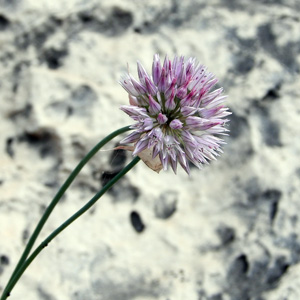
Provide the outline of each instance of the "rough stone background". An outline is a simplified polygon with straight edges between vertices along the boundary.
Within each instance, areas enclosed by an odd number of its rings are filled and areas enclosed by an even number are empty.
[[[140,163],[84,216],[78,220],[47,247],[26,272],[12,293],[10,300],[181,300],[300,300],[300,222],[299,218],[300,198],[300,146],[299,142],[300,114],[300,33],[299,0],[256,1],[236,0],[166,0],[61,1],[33,0],[0,0],[0,150],[0,291],[4,287],[36,223],[52,197],[82,156],[102,138],[114,130],[131,123],[129,117],[119,110],[119,106],[127,103],[126,92],[116,83],[129,64],[131,72],[135,73],[136,59],[150,69],[153,54],[194,56],[216,74],[229,97],[228,104],[232,112],[230,127],[231,133],[221,158],[202,170],[193,168],[190,178],[182,171],[176,176],[170,171],[158,175]],[[87,201],[112,176],[131,159],[130,153],[107,151],[98,154],[86,167],[53,213],[42,233],[40,241]],[[118,143],[116,139],[104,149],[112,149]]]

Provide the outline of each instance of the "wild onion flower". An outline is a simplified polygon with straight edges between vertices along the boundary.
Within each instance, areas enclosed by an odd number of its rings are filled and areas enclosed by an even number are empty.
[[[130,105],[125,105],[120,108],[131,117],[136,123],[130,127],[135,130],[120,142],[124,144],[134,143],[134,156],[146,149],[152,149],[154,158],[158,155],[165,171],[170,164],[175,174],[178,161],[185,171],[189,173],[189,161],[199,168],[210,160],[215,159],[221,151],[221,146],[225,142],[217,135],[225,135],[228,130],[223,126],[229,121],[223,118],[229,115],[228,108],[222,104],[226,98],[221,88],[210,91],[218,81],[212,73],[208,72],[205,66],[196,62],[196,58],[189,58],[186,62],[183,56],[177,57],[172,61],[166,56],[162,66],[158,54],[154,54],[152,69],[152,76],[150,76],[138,61],[137,66],[139,81],[134,78],[128,73],[121,79],[120,83],[129,94]]]

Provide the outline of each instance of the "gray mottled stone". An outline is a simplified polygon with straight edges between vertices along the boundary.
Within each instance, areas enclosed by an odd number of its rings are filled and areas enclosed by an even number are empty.
[[[214,73],[228,96],[228,105],[233,113],[229,127],[231,131],[220,159],[201,170],[192,167],[190,178],[181,170],[176,176],[171,172],[154,173],[141,162],[90,210],[48,246],[26,272],[12,293],[10,299],[39,300],[153,300],[251,300],[298,300],[300,296],[299,258],[300,252],[299,224],[300,166],[299,162],[300,94],[300,36],[299,1],[193,0],[93,1],[0,0],[0,112],[1,116],[0,229],[0,293],[7,281],[37,221],[60,186],[78,162],[97,142],[115,129],[131,124],[131,120],[118,108],[129,101],[117,81],[128,65],[134,74],[137,59],[150,70],[153,54],[194,56]],[[87,165],[53,212],[40,237],[45,237],[85,203],[132,158],[129,151],[113,150],[120,140],[121,136],[105,146]]]

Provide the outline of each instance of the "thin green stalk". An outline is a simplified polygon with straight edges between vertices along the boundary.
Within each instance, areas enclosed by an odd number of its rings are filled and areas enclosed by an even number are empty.
[[[20,267],[24,262],[28,256],[38,236],[47,220],[55,207],[65,192],[78,174],[86,163],[99,151],[99,149],[112,139],[118,135],[119,135],[131,129],[128,125],[115,131],[106,137],[97,144],[80,162],[69,176],[57,193],[45,211],[42,217],[37,225],[26,246],[21,257],[18,262],[18,263],[13,272],[8,282],[9,284],[17,272]]]
[[[95,204],[98,199],[109,189],[121,178],[130,170],[140,161],[140,157],[135,157],[132,161],[106,184],[92,199],[79,210],[68,219],[48,236],[36,249],[28,258],[22,265],[18,270],[13,278],[9,283],[4,291],[2,296],[0,300],[6,300],[10,293],[17,282],[27,268],[40,252],[60,233],[67,227],[84,213]]]

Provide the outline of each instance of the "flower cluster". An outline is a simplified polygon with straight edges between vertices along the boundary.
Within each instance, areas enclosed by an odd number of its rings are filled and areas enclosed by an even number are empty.
[[[190,173],[188,160],[199,168],[210,160],[215,158],[222,151],[220,147],[225,142],[216,135],[224,135],[228,131],[224,126],[228,120],[223,118],[231,114],[223,104],[226,97],[222,93],[222,87],[211,92],[212,88],[218,81],[213,74],[207,71],[205,66],[196,62],[195,58],[189,58],[186,62],[183,56],[177,57],[172,61],[166,56],[162,65],[158,54],[155,53],[152,68],[152,76],[150,76],[138,61],[137,66],[139,82],[128,73],[121,79],[120,83],[129,94],[130,105],[125,105],[120,108],[137,122],[130,127],[135,130],[120,143],[135,143],[133,156],[148,148],[152,149],[154,158],[158,155],[165,171],[170,164],[175,174],[178,161],[186,172]]]

